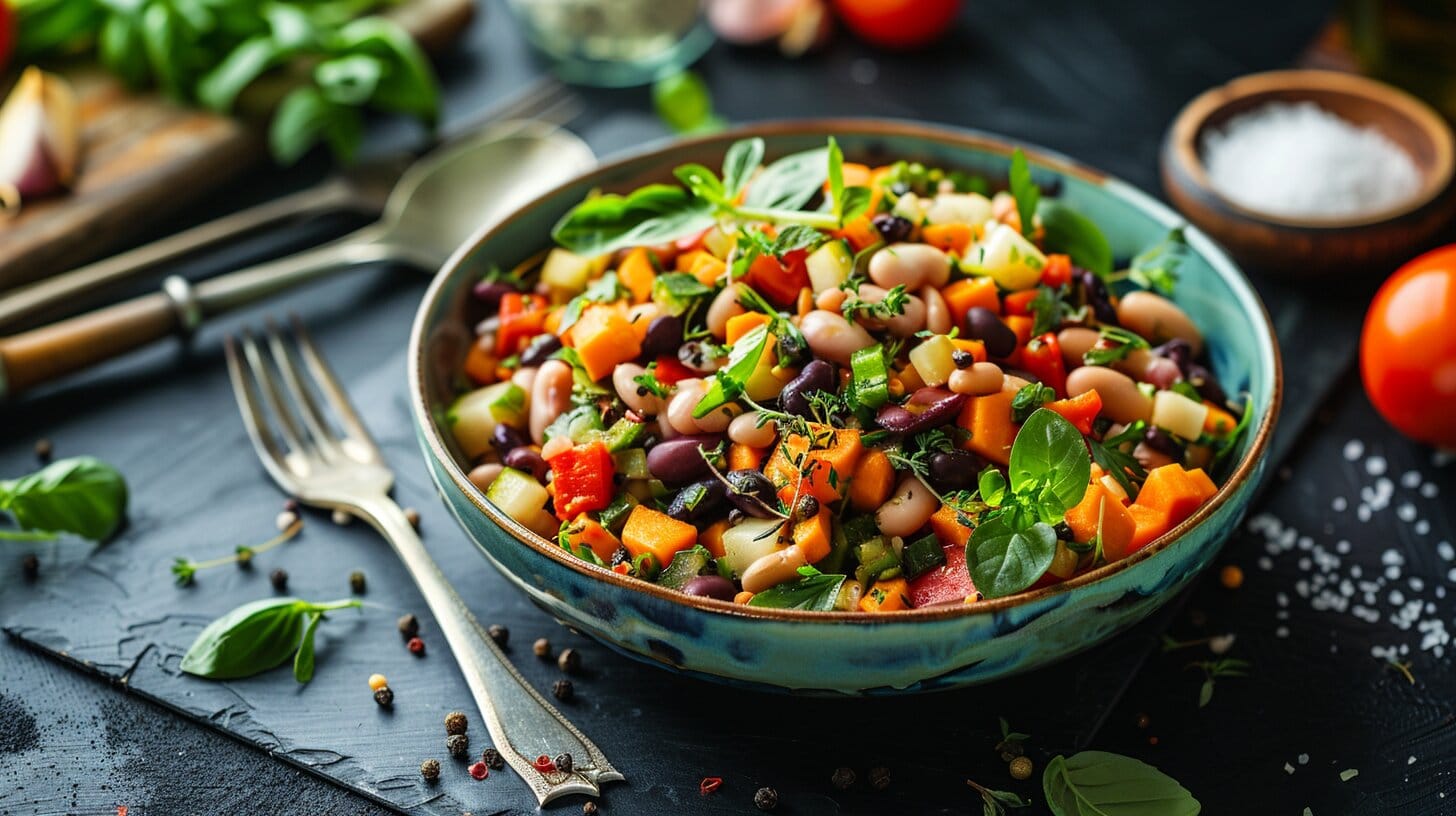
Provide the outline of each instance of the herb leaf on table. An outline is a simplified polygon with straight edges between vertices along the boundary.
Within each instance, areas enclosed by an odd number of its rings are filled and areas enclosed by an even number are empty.
[[[92,457],[75,457],[56,461],[36,472],[17,479],[0,481],[0,510],[12,516],[25,533],[0,531],[0,538],[48,538],[62,532],[74,533],[88,539],[100,541],[111,535],[121,523],[127,506],[128,492],[125,480],[114,467]]]
[[[315,603],[294,598],[278,598],[255,601],[238,607],[209,624],[196,638],[182,659],[180,667],[184,672],[209,679],[235,679],[253,676],[282,664],[299,653],[295,661],[295,677],[300,682],[306,682],[312,677],[314,660],[313,639],[318,623],[326,611],[363,606],[357,599]]]
[[[1195,816],[1201,812],[1201,804],[1176,781],[1152,766],[1132,758],[1102,751],[1083,751],[1069,758],[1058,755],[1049,762],[1043,773],[1043,788],[1048,806],[1055,816],[1138,816],[1155,813],[1161,816]]]

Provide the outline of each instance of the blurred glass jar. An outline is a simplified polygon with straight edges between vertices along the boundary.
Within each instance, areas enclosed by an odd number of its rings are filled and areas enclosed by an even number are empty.
[[[1456,3],[1449,0],[1345,0],[1344,9],[1352,50],[1362,71],[1401,87],[1422,98],[1451,119],[1456,119]]]
[[[564,81],[576,84],[609,87],[625,87],[645,84],[688,66],[706,51],[714,39],[703,19],[701,0],[511,0],[510,4],[528,39],[552,61],[555,71]]]

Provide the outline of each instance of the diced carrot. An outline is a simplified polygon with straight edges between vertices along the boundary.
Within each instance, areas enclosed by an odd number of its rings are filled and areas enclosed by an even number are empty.
[[[711,286],[726,273],[726,266],[725,262],[706,252],[697,257],[689,271],[689,273],[701,283],[707,286]]]
[[[715,558],[721,558],[726,554],[723,542],[723,534],[729,527],[728,521],[724,519],[713,523],[703,530],[698,537],[698,543],[705,547]]]
[[[779,495],[792,497],[796,491],[803,495],[811,495],[822,502],[837,502],[847,489],[853,473],[863,450],[859,431],[851,429],[836,429],[817,424],[811,426],[815,437],[812,450],[807,437],[790,434],[776,446],[773,454],[765,468],[765,473],[779,489]]]
[[[983,362],[987,361],[988,357],[983,341],[959,338],[954,338],[952,342],[956,349],[961,351],[965,351],[971,354],[976,362]]]
[[[586,513],[581,513],[566,527],[567,540],[575,550],[585,545],[602,561],[610,563],[612,556],[621,545],[617,537]]]
[[[862,512],[875,512],[890,498],[895,482],[895,473],[887,454],[877,448],[866,448],[854,470],[849,487],[848,497],[852,507]]]
[[[1099,480],[1094,480],[1088,487],[1081,502],[1068,511],[1064,520],[1072,530],[1076,541],[1086,543],[1098,534],[1100,524],[1104,552],[1108,561],[1118,560],[1131,552],[1137,524],[1117,497],[1109,493]]]
[[[1022,315],[1010,315],[1003,317],[1003,321],[1017,336],[1018,348],[1027,344],[1031,338],[1033,328],[1035,323],[1034,318]]]
[[[766,454],[766,449],[753,447],[739,443],[731,443],[728,449],[727,456],[729,470],[759,469]]]
[[[554,334],[560,334],[559,330],[561,321],[565,311],[565,306],[559,306],[551,309],[547,314],[543,324],[543,331]]]
[[[1135,526],[1133,536],[1128,549],[1127,556],[1139,550],[1170,530],[1174,525],[1165,511],[1135,503],[1125,507]]]
[[[1101,411],[1102,405],[1101,397],[1094,388],[1076,396],[1048,403],[1044,406],[1065,418],[1084,435],[1091,433],[1093,421]]]
[[[1066,254],[1052,253],[1047,256],[1047,261],[1042,271],[1041,283],[1052,288],[1058,288],[1069,283],[1071,279],[1072,266],[1070,257]]]
[[[966,249],[974,238],[974,229],[970,224],[956,223],[925,225],[921,230],[921,240],[946,252],[963,256]]]
[[[729,318],[726,325],[726,343],[731,346],[757,326],[770,324],[773,320],[767,315],[760,312],[747,312]]]
[[[499,361],[492,353],[492,349],[481,339],[477,339],[471,346],[467,353],[463,368],[466,375],[477,385],[484,386],[496,381],[496,371]]]
[[[822,507],[814,517],[801,521],[794,525],[792,532],[793,543],[800,548],[806,563],[813,564],[826,557],[831,550],[831,515],[827,507]]]
[[[971,535],[972,531],[969,527],[961,524],[958,512],[952,506],[944,504],[930,517],[929,525],[932,531],[943,546],[955,546],[964,547]]]
[[[1176,525],[1194,513],[1204,500],[1203,486],[1195,483],[1179,464],[1173,463],[1153,469],[1146,478],[1135,503],[1161,511],[1169,517],[1170,525]],[[1202,478],[1210,485],[1206,475]]]
[[[1184,471],[1201,503],[1210,498],[1217,493],[1217,487],[1211,479],[1201,467]]]
[[[878,230],[873,224],[869,215],[862,214],[849,221],[842,229],[836,232],[835,236],[847,240],[855,252],[861,251],[883,240]]]
[[[650,300],[652,285],[656,277],[649,250],[644,247],[636,247],[629,252],[617,269],[618,280],[631,292],[634,303],[644,303]]]
[[[692,249],[687,251],[682,252],[676,257],[674,262],[675,270],[679,272],[690,272],[700,257],[713,257],[706,250],[698,249]]]
[[[970,308],[981,307],[1000,314],[1000,304],[994,279],[987,277],[960,279],[944,288],[941,293],[948,306],[955,321],[964,329],[966,328],[966,314]]]
[[[971,433],[970,438],[962,443],[962,447],[978,454],[990,461],[1005,465],[1009,463],[1010,449],[1016,434],[1016,428],[1012,420],[1012,402],[1014,394],[1004,391],[993,394],[972,398],[967,401],[959,417],[958,424]]]
[[[1030,304],[1039,292],[1035,289],[1020,291],[1007,294],[1003,300],[1003,310],[1006,315],[1026,316],[1030,314]]]
[[[599,380],[612,373],[616,365],[636,358],[640,352],[640,341],[618,309],[605,305],[596,305],[586,309],[577,323],[572,326],[572,339],[582,364],[588,375],[594,380]]]
[[[662,566],[670,563],[674,554],[690,547],[697,541],[698,533],[694,526],[642,505],[634,507],[626,522],[622,532],[622,544],[634,558],[644,553],[651,553]]]
[[[1237,426],[1237,420],[1230,413],[1211,401],[1204,400],[1203,405],[1208,408],[1203,427],[1204,433],[1219,437],[1229,435]]]
[[[876,581],[863,595],[859,604],[861,611],[875,613],[902,610],[909,608],[909,592],[908,583],[902,576],[893,579]]]

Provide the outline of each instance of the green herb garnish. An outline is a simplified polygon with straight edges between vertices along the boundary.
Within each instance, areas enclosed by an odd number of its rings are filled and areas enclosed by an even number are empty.
[[[1034,412],[1047,403],[1056,400],[1056,392],[1050,387],[1037,383],[1030,383],[1018,390],[1013,398],[1011,406],[1014,421],[1018,423],[1024,423],[1030,416]]]
[[[652,94],[654,109],[661,120],[677,133],[688,134],[702,134],[721,130],[724,126],[723,120],[715,114],[712,96],[706,84],[700,76],[692,71],[684,70],[658,79],[653,85]]]
[[[1106,343],[1105,347],[1100,343],[1087,350],[1083,356],[1083,363],[1087,365],[1099,365],[1104,366],[1126,358],[1132,350],[1150,348],[1148,342],[1138,334],[1116,326],[1105,325],[1100,328],[1101,339]]]
[[[1069,758],[1058,755],[1049,762],[1043,774],[1043,788],[1048,806],[1055,816],[1135,816],[1139,814],[1157,814],[1161,816],[1196,816],[1201,810],[1201,804],[1181,785],[1152,766],[1132,758],[1100,751],[1084,751]]]
[[[847,321],[853,321],[857,316],[875,320],[889,320],[904,313],[909,298],[905,285],[897,285],[886,292],[885,296],[881,301],[872,303],[861,299],[856,292],[850,292],[842,304],[841,311]]]
[[[1177,270],[1191,253],[1186,240],[1184,227],[1179,227],[1171,230],[1163,240],[1135,256],[1127,272],[1127,279],[1146,289],[1155,290],[1167,296],[1171,296],[1177,281]]]
[[[1246,677],[1250,664],[1245,660],[1229,658],[1191,663],[1185,668],[1190,670],[1195,669],[1201,670],[1206,677],[1200,687],[1198,702],[1198,708],[1206,707],[1212,699],[1217,679],[1228,677]]]
[[[1042,243],[1046,251],[1067,254],[1076,266],[1090,270],[1104,278],[1112,273],[1113,257],[1110,244],[1095,223],[1077,211],[1057,201],[1043,201],[1038,211],[1043,227]]]
[[[983,805],[983,816],[1004,816],[1006,807],[1017,809],[1031,806],[1031,801],[1013,792],[989,789],[973,781],[968,779],[966,783],[980,795]]]
[[[846,576],[824,574],[810,565],[799,568],[798,572],[801,577],[793,581],[782,583],[759,592],[749,601],[748,606],[784,609],[801,609],[815,611],[829,611],[834,609]]]
[[[36,472],[13,480],[0,481],[0,510],[10,515],[21,530],[0,530],[0,539],[29,540],[48,540],[63,532],[72,533],[96,541],[104,540],[116,530],[124,517],[128,498],[127,483],[115,468],[93,457],[76,457],[55,461]]]
[[[1008,175],[1009,191],[1015,200],[1023,234],[1030,237],[1034,228],[1034,219],[1040,199],[1040,190],[1032,179],[1028,162],[1024,153],[1019,147],[1013,151]]]
[[[314,669],[313,637],[316,627],[326,611],[363,606],[357,599],[318,603],[291,598],[261,600],[242,605],[212,622],[199,634],[183,657],[180,666],[183,672],[211,679],[234,679],[248,677],[271,669],[294,657],[294,674],[297,682],[306,683],[311,679]]]

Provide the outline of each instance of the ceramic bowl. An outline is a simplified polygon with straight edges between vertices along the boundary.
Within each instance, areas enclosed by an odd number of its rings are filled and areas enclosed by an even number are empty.
[[[1425,103],[1384,83],[1351,74],[1326,71],[1300,70],[1268,72],[1241,77],[1192,99],[1175,120],[1164,141],[1161,160],[1163,182],[1169,199],[1194,223],[1226,247],[1236,259],[1253,269],[1299,279],[1374,272],[1387,273],[1425,248],[1456,211],[1456,197],[1450,193],[1453,174],[1453,134],[1443,119]],[[1257,212],[1233,202],[1212,187],[1200,153],[1203,137],[1232,118],[1271,102],[1312,102],[1358,126],[1375,128],[1411,155],[1420,176],[1420,189],[1411,199],[1388,209],[1353,218],[1288,218]]]
[[[1239,522],[1255,492],[1280,399],[1280,361],[1267,313],[1244,277],[1216,245],[1194,229],[1187,233],[1193,252],[1183,269],[1176,299],[1204,329],[1213,368],[1230,393],[1250,393],[1256,419],[1237,449],[1231,474],[1213,499],[1182,525],[1133,556],[1056,586],[992,601],[879,615],[760,609],[686,595],[589,565],[495,509],[466,477],[467,465],[443,419],[478,315],[470,286],[492,263],[508,267],[547,247],[553,223],[592,189],[624,192],[648,182],[671,182],[671,168],[690,161],[718,167],[728,146],[739,137],[762,136],[770,158],[824,144],[826,135],[835,134],[848,160],[880,163],[904,157],[1005,178],[1013,143],[983,133],[877,120],[822,120],[765,124],[650,149],[606,164],[546,194],[465,244],[437,275],[421,306],[410,338],[410,397],[419,438],[432,476],[451,511],[488,560],[547,613],[627,655],[691,675],[754,687],[812,693],[880,694],[944,689],[993,680],[1051,663],[1092,646],[1139,621],[1179,592],[1210,561]],[[1120,258],[1129,257],[1183,222],[1174,213],[1126,184],[1047,151],[1026,150],[1042,186],[1060,182],[1062,200],[1096,219]]]

